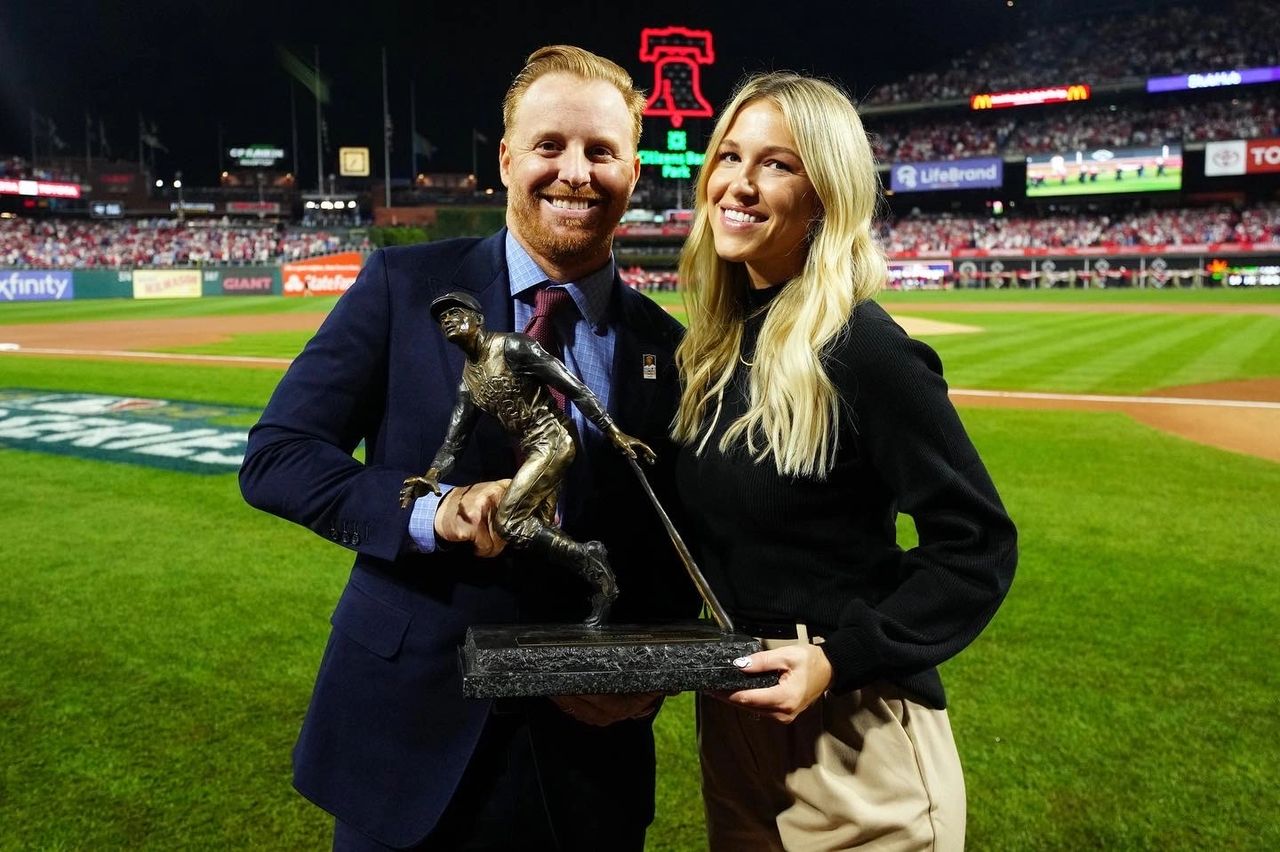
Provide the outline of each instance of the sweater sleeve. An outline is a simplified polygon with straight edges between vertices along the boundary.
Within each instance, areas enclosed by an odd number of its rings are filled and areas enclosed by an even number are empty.
[[[853,416],[857,444],[866,466],[892,493],[898,511],[914,518],[920,543],[902,555],[897,584],[873,601],[856,597],[843,607],[837,627],[823,646],[834,669],[832,689],[845,692],[886,677],[904,677],[936,666],[965,648],[989,622],[1011,585],[1017,557],[1016,531],[986,470],[949,399],[938,356],[925,344],[912,339],[874,303],[859,306],[849,332],[834,354],[832,376]]]

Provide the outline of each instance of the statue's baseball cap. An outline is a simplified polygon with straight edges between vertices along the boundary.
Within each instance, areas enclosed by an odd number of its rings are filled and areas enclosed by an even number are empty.
[[[450,292],[438,297],[431,302],[430,311],[433,318],[438,322],[443,312],[454,307],[462,307],[482,315],[483,311],[478,301],[469,294],[461,292]]]

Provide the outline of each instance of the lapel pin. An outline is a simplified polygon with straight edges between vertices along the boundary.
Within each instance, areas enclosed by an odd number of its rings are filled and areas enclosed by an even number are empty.
[[[647,380],[656,380],[657,376],[656,357],[652,354],[643,354],[643,378]]]

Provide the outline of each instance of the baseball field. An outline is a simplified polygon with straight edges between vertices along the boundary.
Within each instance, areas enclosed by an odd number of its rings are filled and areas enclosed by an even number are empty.
[[[887,294],[885,307],[941,353],[960,412],[1020,530],[1021,560],[1011,595],[991,626],[972,647],[944,666],[952,720],[967,775],[970,849],[1279,849],[1280,665],[1280,288],[1251,291],[1060,291]],[[237,447],[287,365],[332,305],[332,300],[229,297],[191,300],[0,304],[0,498],[5,576],[0,593],[0,849],[325,849],[331,822],[290,788],[289,756],[350,559],[348,551],[242,504],[234,474]],[[684,694],[667,702],[659,717],[659,814],[649,836],[653,851],[703,848],[692,704]],[[910,519],[902,518],[904,544],[915,537]]]

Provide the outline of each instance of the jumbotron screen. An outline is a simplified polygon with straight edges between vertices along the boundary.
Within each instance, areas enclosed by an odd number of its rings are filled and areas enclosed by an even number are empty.
[[[1180,144],[1170,144],[1154,147],[1092,150],[1050,155],[1027,156],[1026,177],[1026,193],[1028,197],[1038,197],[1167,191],[1181,189],[1183,160]]]

